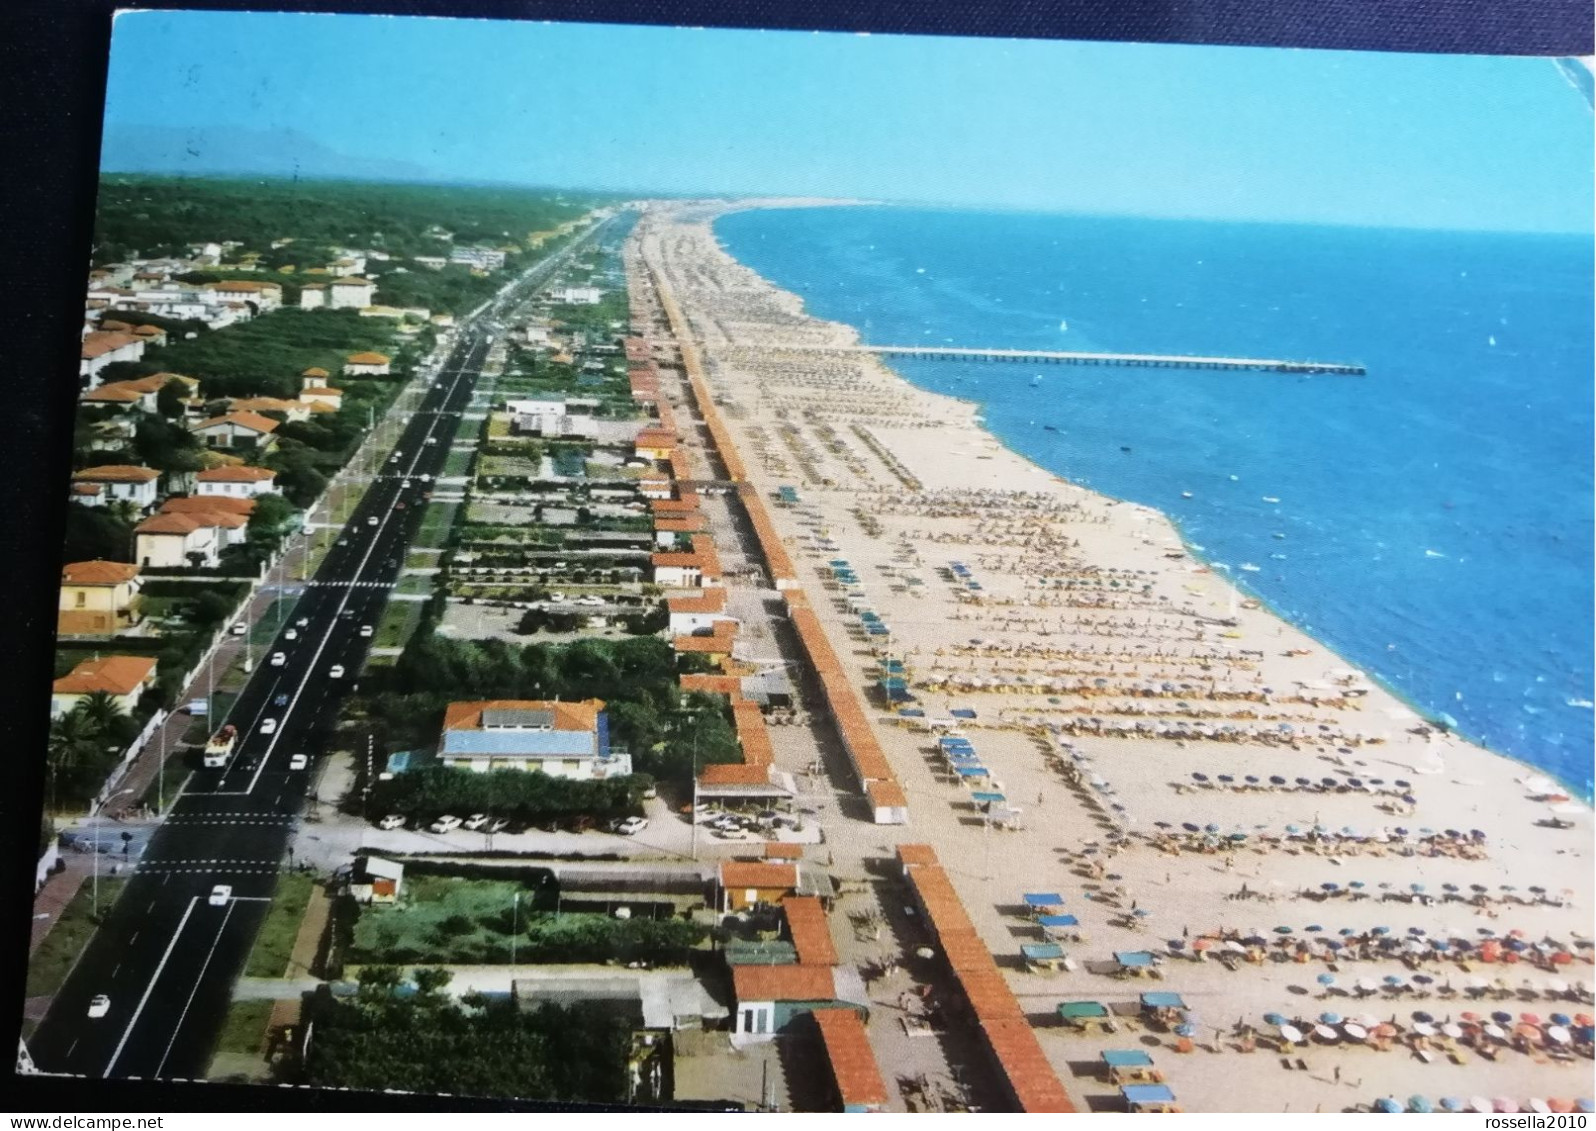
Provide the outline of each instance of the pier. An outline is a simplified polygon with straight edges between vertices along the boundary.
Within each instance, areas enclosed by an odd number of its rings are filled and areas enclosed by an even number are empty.
[[[839,356],[863,354],[931,360],[1135,367],[1198,370],[1248,371],[1303,375],[1366,376],[1366,369],[1362,365],[1330,362],[1228,357],[954,347],[885,345],[819,346],[783,345],[769,352],[817,354]],[[762,347],[742,345],[736,349],[757,349],[767,353]]]

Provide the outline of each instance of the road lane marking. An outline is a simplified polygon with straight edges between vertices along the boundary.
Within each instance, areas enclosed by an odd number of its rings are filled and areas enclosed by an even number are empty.
[[[177,1036],[181,1029],[194,999],[225,931],[236,904],[230,898],[227,908],[212,944],[200,969],[195,976],[192,988],[170,1037],[154,1075],[159,1078],[169,1057]]]
[[[191,898],[183,916],[172,936],[149,982],[103,1073],[101,1078],[109,1078],[126,1044],[129,1037],[153,991],[197,902],[199,897],[195,896]]]

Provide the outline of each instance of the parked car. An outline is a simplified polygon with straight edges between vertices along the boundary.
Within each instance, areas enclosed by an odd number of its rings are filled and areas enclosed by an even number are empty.
[[[288,767],[290,771],[298,771],[305,770],[308,766],[308,756],[303,753],[297,753],[291,756]]]
[[[271,666],[278,667],[284,666],[286,662],[286,654],[283,652],[274,652],[271,656],[269,661]]]
[[[232,635],[243,635],[247,630],[247,625],[243,622],[235,622],[229,630]]]
[[[373,626],[368,624],[360,626],[359,635],[362,638],[371,638],[374,633]]]
[[[575,603],[585,606],[601,606],[605,603],[603,599],[594,595],[589,595],[577,599]]]
[[[370,527],[375,527],[379,525],[379,519],[375,516],[370,516],[367,520],[367,525]]]
[[[259,729],[259,733],[263,735],[270,735],[276,732],[277,726],[277,719],[268,717],[262,720]]]
[[[230,885],[220,884],[213,887],[208,898],[208,905],[213,906],[225,906],[231,898],[232,889]]]
[[[434,445],[438,442],[436,437],[429,436],[425,441],[425,444],[430,445]],[[433,382],[435,388],[436,386],[437,382]]]
[[[344,677],[345,673],[345,667],[342,664],[334,665],[329,669],[328,677],[334,679],[340,679]]]
[[[640,816],[632,816],[612,822],[612,831],[627,836],[635,835],[647,827],[648,820]]]
[[[504,831],[510,824],[508,818],[498,817],[492,819],[488,824],[484,831],[490,834],[495,834]]]
[[[98,994],[92,998],[87,1011],[88,1017],[92,1019],[104,1018],[109,1012],[111,1003],[110,998],[104,994]]]
[[[275,706],[282,707],[287,706],[289,699],[288,693],[280,693],[273,700]]]
[[[483,813],[476,813],[468,817],[463,823],[464,828],[474,831],[480,829],[488,823],[489,819],[488,815]]]
[[[716,834],[719,838],[727,840],[740,841],[751,839],[750,834],[740,828],[732,828],[730,829],[717,829]]]
[[[298,639],[298,631],[294,628],[288,628],[284,634],[284,638],[289,641],[293,641]]]
[[[310,621],[309,617],[301,616],[296,622],[296,627],[304,628],[309,626]]]
[[[379,828],[390,831],[402,828],[405,824],[405,818],[399,814],[390,814],[383,817],[379,822]]]
[[[411,486],[411,482],[408,478],[401,481],[401,489],[409,489]]]
[[[441,834],[445,834],[461,827],[462,823],[460,818],[450,815],[442,815],[429,826],[430,831]]]

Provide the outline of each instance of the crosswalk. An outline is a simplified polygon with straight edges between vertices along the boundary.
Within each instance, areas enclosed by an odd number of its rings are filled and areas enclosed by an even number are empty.
[[[212,861],[142,862],[134,866],[135,873],[147,874],[258,875],[276,874],[287,870],[288,865],[259,860],[247,860],[229,861]]]
[[[342,580],[318,580],[306,582],[308,587],[335,588],[355,588],[392,589],[396,583],[395,581],[378,581],[362,580],[358,581]]]
[[[295,822],[295,817],[270,815],[254,816],[246,815],[234,816],[210,815],[200,816],[174,815],[167,818],[165,823],[172,825],[178,824],[211,826],[222,825],[257,825],[281,827],[291,825]]]

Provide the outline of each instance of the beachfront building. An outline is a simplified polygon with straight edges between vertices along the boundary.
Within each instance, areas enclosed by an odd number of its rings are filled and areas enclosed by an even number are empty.
[[[151,656],[112,655],[80,661],[70,672],[53,683],[51,705],[52,717],[58,717],[71,711],[76,704],[98,693],[108,694],[119,709],[131,714],[145,691],[154,685],[157,661]]]
[[[770,1040],[788,1028],[797,1019],[819,1010],[846,1009],[854,1012],[861,1020],[868,1015],[868,997],[862,982],[852,967],[799,964],[785,965],[739,965],[732,968],[735,1005],[733,1040],[741,1043]]]
[[[505,263],[506,255],[504,251],[491,248],[471,246],[460,246],[452,249],[449,258],[451,263],[467,265],[475,270],[490,271],[502,269]]]
[[[713,631],[718,622],[735,620],[726,611],[727,594],[723,588],[707,589],[696,595],[668,598],[667,602],[669,617],[668,630],[674,635],[688,635],[702,631]]]
[[[369,280],[356,276],[335,279],[327,284],[327,307],[333,309],[357,309],[372,305],[377,284]]]
[[[445,767],[483,772],[510,769],[582,780],[593,780],[631,774],[631,754],[612,750],[604,701],[592,699],[574,702],[509,700],[454,702],[447,707],[437,758]]]
[[[590,286],[563,287],[562,289],[550,291],[550,300],[556,304],[573,305],[597,305],[601,300],[603,292],[599,288]]]
[[[391,359],[386,355],[371,351],[364,351],[347,356],[342,373],[353,376],[368,375],[388,375],[391,370]]]
[[[252,314],[258,315],[278,309],[282,306],[282,288],[278,283],[228,280],[215,283],[199,292],[202,299],[214,296],[214,300],[221,303],[242,302],[248,306]]]
[[[196,477],[198,495],[208,497],[219,496],[223,497],[252,498],[275,491],[276,472],[266,468],[240,465],[216,467],[200,471]]]
[[[302,384],[299,400],[307,404],[322,404],[336,411],[341,407],[343,391],[327,384],[328,376],[323,370],[316,373],[307,372],[301,376]]]
[[[60,636],[87,635],[111,635],[136,626],[141,619],[139,567],[133,564],[95,560],[68,564],[63,567],[59,592],[57,631]]]
[[[146,345],[144,339],[129,333],[99,330],[87,333],[82,339],[80,346],[80,389],[91,390],[99,384],[99,374],[107,366],[115,362],[136,361],[142,358]]]
[[[221,544],[220,530],[197,517],[178,513],[152,515],[134,528],[136,561],[144,567],[162,569],[214,568],[218,563]]]
[[[254,412],[246,411],[229,411],[221,416],[208,419],[195,424],[191,430],[207,447],[268,450],[274,445],[274,434],[279,422]]]
[[[325,284],[312,283],[303,285],[300,290],[299,306],[303,309],[314,309],[326,307],[328,300],[327,288]]]
[[[97,506],[126,502],[142,512],[151,509],[157,502],[159,473],[156,469],[135,465],[104,465],[76,471],[73,475],[73,499],[83,505]],[[84,486],[96,488],[93,492],[80,492],[78,488]]]

